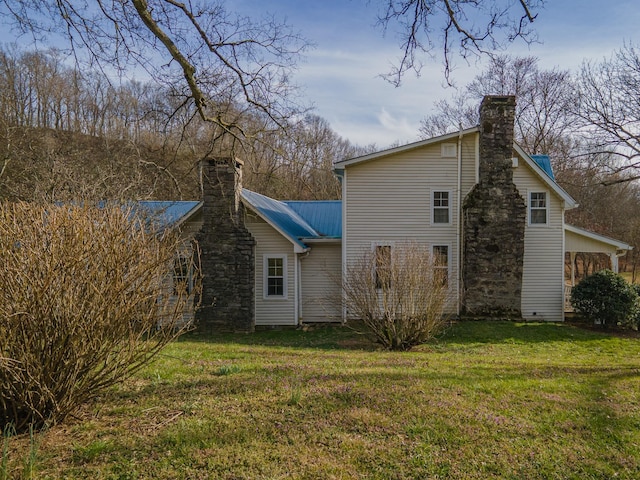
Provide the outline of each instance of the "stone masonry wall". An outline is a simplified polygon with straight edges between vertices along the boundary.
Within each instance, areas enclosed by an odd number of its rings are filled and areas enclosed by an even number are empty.
[[[254,251],[256,242],[244,225],[244,207],[240,201],[242,166],[242,162],[227,157],[203,160],[202,167],[203,199],[203,227],[196,237],[201,251],[201,268],[203,273],[201,305],[196,312],[196,327],[199,331],[208,332],[216,331],[251,332],[255,330],[255,307],[254,302],[255,268]]]
[[[480,123],[479,182],[466,197],[463,204],[463,314],[469,317],[520,318],[526,213],[525,202],[513,182],[512,159],[513,135],[515,112],[515,96],[491,96],[484,98],[480,108]]]

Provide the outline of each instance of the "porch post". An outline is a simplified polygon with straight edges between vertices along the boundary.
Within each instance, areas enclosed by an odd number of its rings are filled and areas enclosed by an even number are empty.
[[[610,256],[611,264],[611,268],[614,273],[618,273],[618,255],[617,257],[616,253],[612,253],[608,256]]]
[[[570,252],[571,278],[571,287],[575,286],[575,262],[576,252],[571,251],[573,252]]]

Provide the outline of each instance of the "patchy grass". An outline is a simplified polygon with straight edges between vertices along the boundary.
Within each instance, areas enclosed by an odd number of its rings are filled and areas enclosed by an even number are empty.
[[[159,359],[135,377],[86,407],[78,421],[51,428],[32,439],[27,436],[5,438],[4,464],[9,477],[59,478],[148,479],[164,478],[277,479],[346,479],[361,478],[384,479],[442,478],[581,479],[640,478],[640,345],[639,340],[582,330],[567,325],[476,322],[456,324],[439,340],[405,353],[383,352],[351,330],[338,328],[304,331],[267,331],[252,335],[188,336],[167,347]]]

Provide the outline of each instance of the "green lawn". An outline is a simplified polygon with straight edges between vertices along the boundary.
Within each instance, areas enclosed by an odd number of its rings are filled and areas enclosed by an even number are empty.
[[[83,410],[80,418],[38,434],[32,442],[25,436],[6,440],[3,461],[14,478],[33,473],[34,478],[189,479],[403,479],[440,478],[583,479],[640,478],[640,340],[577,329],[567,325],[475,322],[453,325],[441,339],[407,353],[382,352],[360,335],[348,329],[322,329],[311,331],[286,331],[207,337],[188,336],[169,346],[152,366]]]

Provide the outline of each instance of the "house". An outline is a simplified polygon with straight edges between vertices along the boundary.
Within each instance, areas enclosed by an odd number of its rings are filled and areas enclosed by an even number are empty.
[[[256,240],[255,309],[255,325],[296,325],[300,323],[337,322],[342,320],[341,291],[340,283],[342,260],[341,235],[342,227],[342,206],[340,201],[296,201],[280,202],[250,191],[243,190],[242,199],[247,208],[246,221],[247,227]]]
[[[192,201],[139,201],[130,206],[133,212],[153,226],[153,231],[162,232],[168,229],[178,231],[180,236],[179,250],[176,254],[173,266],[170,267],[170,272],[164,282],[166,290],[169,296],[169,305],[173,308],[179,301],[181,305],[186,299],[186,305],[182,313],[182,319],[175,327],[181,327],[194,323],[196,290],[194,260],[193,239],[201,225],[201,212],[202,202]],[[162,317],[159,323],[163,323]]]
[[[563,321],[565,308],[565,252],[594,251],[609,253],[613,269],[617,268],[617,259],[630,245],[564,224],[564,212],[577,206],[575,200],[555,182],[548,156],[528,155],[512,140],[516,98],[509,96],[486,96],[480,108],[480,124],[476,127],[335,163],[335,170],[342,183],[342,201],[321,202],[286,202],[272,199],[241,188],[242,161],[218,158],[203,162],[204,199],[198,237],[200,244],[204,277],[202,306],[196,313],[200,328],[251,331],[256,326],[294,325],[344,320],[348,315],[341,307],[340,279],[349,264],[366,251],[389,248],[407,241],[426,245],[446,263],[449,289],[448,313],[473,317],[521,318],[528,320]]]
[[[617,268],[616,253],[632,248],[625,244],[565,225],[563,212],[577,206],[576,201],[555,182],[548,156],[529,156],[512,140],[516,98],[509,96],[485,97],[480,109],[480,125],[474,128],[337,163],[336,167],[343,181],[343,257],[346,264],[362,250],[412,239],[429,245],[435,252],[445,252],[448,263],[451,293],[450,313],[471,316],[498,316],[536,320],[562,321],[564,317],[564,251],[584,251],[586,245],[613,255],[612,267]]]
[[[200,231],[195,235],[200,247],[203,279],[201,304],[197,312],[199,328],[206,330],[252,331],[257,326],[282,326],[321,322],[341,322],[342,316],[340,279],[342,262],[341,235],[342,226],[341,217],[342,205],[340,201],[306,202],[302,201],[282,202],[241,188],[242,161],[225,158],[206,160],[202,166],[204,192],[199,214],[191,217],[189,231]]]

